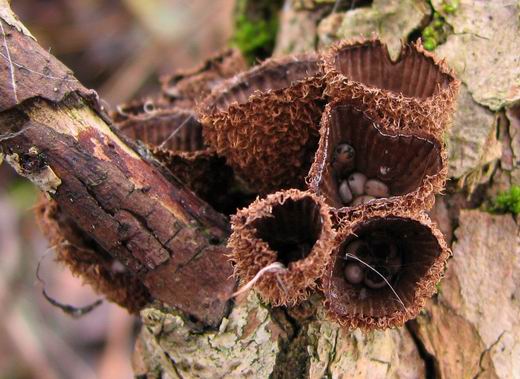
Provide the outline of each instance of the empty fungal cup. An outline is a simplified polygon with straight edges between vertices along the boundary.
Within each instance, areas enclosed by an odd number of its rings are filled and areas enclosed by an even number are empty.
[[[213,56],[203,62],[196,68],[189,70],[178,71],[173,74],[162,77],[161,82],[162,92],[166,102],[177,107],[192,109],[201,101],[223,80],[233,76],[246,69],[247,65],[239,50],[233,49],[228,49]]]
[[[232,259],[235,264],[235,273],[240,278],[242,287],[253,281],[254,287],[265,301],[273,305],[293,305],[305,299],[316,286],[316,281],[323,273],[331,251],[334,235],[328,207],[321,198],[313,194],[292,189],[269,195],[264,199],[258,200],[245,209],[240,210],[232,219],[232,234],[227,245],[232,251]]]
[[[436,283],[440,280],[449,256],[449,251],[439,231],[426,216],[397,216],[390,213],[384,216],[376,216],[369,214],[338,232],[338,244],[333,253],[323,280],[326,307],[330,316],[342,325],[350,328],[379,329],[401,325],[406,321],[416,316],[427,300],[435,291]]]
[[[316,54],[302,55],[268,60],[260,65],[225,82],[213,91],[198,109],[204,126],[204,135],[210,145],[253,187],[258,189],[260,193],[269,193],[279,189],[304,186],[304,178],[309,168],[317,145],[319,121],[322,111],[322,100],[323,84],[320,60]]]
[[[201,151],[206,149],[202,134],[202,127],[197,118],[196,113],[189,111],[175,108],[173,109],[162,109],[152,113],[142,113],[138,115],[129,116],[126,120],[116,123],[119,130],[129,138],[140,141],[154,148],[179,152],[192,152]]]
[[[458,91],[459,83],[454,77],[452,71],[442,62],[434,58],[433,54],[425,51],[420,43],[403,46],[398,60],[391,61],[386,45],[378,40],[365,40],[363,41],[342,41],[332,46],[324,56],[324,63],[327,83],[326,94],[335,101],[349,101],[358,108],[366,112],[375,120],[388,120],[394,123],[400,130],[409,129],[426,131],[440,137],[445,129]]]

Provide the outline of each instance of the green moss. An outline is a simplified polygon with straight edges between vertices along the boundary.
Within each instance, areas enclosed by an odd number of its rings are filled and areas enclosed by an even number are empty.
[[[514,184],[509,190],[501,193],[496,197],[490,210],[497,213],[511,213],[514,215],[520,214],[520,186]]]
[[[231,41],[231,45],[239,49],[247,60],[252,63],[259,59],[264,59],[270,56],[274,48],[278,27],[278,15],[281,5],[281,1],[266,1],[238,0],[236,4],[235,17],[234,33]]]
[[[452,0],[450,1],[444,1],[442,5],[442,10],[447,14],[454,14],[458,8],[459,4],[459,0]]]
[[[433,38],[424,38],[423,43],[424,48],[429,51],[433,51],[437,46],[437,41]]]
[[[429,25],[424,28],[421,34],[424,48],[430,51],[434,50],[438,45],[446,41],[447,36],[449,32],[449,25],[446,23],[444,18],[439,13],[434,11],[432,20]]]
[[[440,283],[439,281],[436,285],[436,291],[438,295],[441,295],[442,293],[441,281]]]

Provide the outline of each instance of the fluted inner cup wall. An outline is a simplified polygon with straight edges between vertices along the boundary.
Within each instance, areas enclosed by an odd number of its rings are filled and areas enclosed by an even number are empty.
[[[361,316],[376,318],[388,316],[396,312],[408,313],[407,309],[416,302],[416,290],[418,285],[438,258],[442,249],[438,241],[429,228],[415,220],[397,217],[373,218],[357,226],[338,248],[336,254],[328,291],[330,306],[337,314],[354,317]],[[351,274],[350,265],[355,265],[361,272],[362,281]]]
[[[330,205],[336,208],[359,205],[377,198],[385,198],[409,194],[425,184],[426,178],[437,176],[443,168],[442,147],[436,140],[420,133],[412,135],[385,130],[363,113],[347,105],[328,106],[322,120],[322,128],[320,144],[308,181],[313,190],[324,195]]]
[[[368,86],[389,91],[409,97],[425,99],[439,92],[440,88],[447,88],[453,78],[439,70],[433,59],[419,52],[413,46],[405,46],[401,52],[399,59],[395,62],[391,60],[387,48],[379,42],[371,42],[349,45],[338,50],[335,56],[334,63],[338,72],[350,80],[362,83]]]
[[[136,116],[130,117],[126,120],[118,124],[119,129],[127,136],[133,139],[142,141],[143,143],[166,150],[181,152],[192,152],[201,151],[207,148],[202,135],[202,126],[197,119],[195,113],[189,111],[177,109],[172,109],[168,110],[160,110],[150,114],[143,114]]]
[[[272,217],[264,218],[257,221],[253,224],[257,231],[257,237],[265,241],[269,246],[277,255],[277,260],[286,266],[293,262],[303,259],[308,256],[317,240],[321,237],[322,223],[318,205],[310,198],[303,198],[298,200],[289,199],[285,203],[274,206],[272,210]]]

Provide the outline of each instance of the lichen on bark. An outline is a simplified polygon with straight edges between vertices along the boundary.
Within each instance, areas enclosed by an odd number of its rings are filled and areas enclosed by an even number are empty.
[[[453,27],[453,33],[449,35],[446,42],[438,47],[435,51],[440,57],[445,57],[449,65],[456,71],[460,78],[467,86],[475,101],[495,111],[512,104],[520,100],[520,65],[518,59],[520,55],[520,25],[519,21],[520,13],[520,6],[514,1],[504,0],[490,1],[468,0],[461,0],[455,12],[447,14],[443,9],[443,0],[432,0],[433,7],[445,17],[447,23]]]
[[[425,366],[417,350],[410,334],[406,328],[392,329],[384,331],[374,331],[365,334],[359,330],[351,331],[343,329],[333,322],[327,321],[321,316],[315,321],[311,322],[308,328],[308,337],[313,343],[308,346],[310,358],[309,378],[316,379],[327,377],[332,378],[346,377],[351,378],[416,378],[425,376]]]
[[[222,321],[218,331],[195,331],[192,324],[178,313],[170,309],[147,308],[142,311],[143,331],[146,340],[152,339],[156,349],[162,351],[160,364],[171,377],[210,378],[222,377],[231,378],[268,378],[275,368],[276,358],[291,331],[288,323],[283,323],[275,319],[267,307],[260,302],[254,293],[250,293],[248,297],[239,300],[230,315]]]
[[[458,99],[456,110],[453,117],[453,125],[449,133],[448,145],[449,155],[449,176],[456,178],[466,176],[486,165],[500,158],[501,148],[496,136],[496,126],[497,120],[495,114],[491,111],[476,103],[465,85],[462,84]]]
[[[325,46],[338,39],[352,39],[361,36],[368,37],[377,34],[383,42],[388,45],[390,55],[394,60],[399,56],[402,41],[406,41],[411,33],[427,21],[431,10],[426,0],[407,0],[403,1],[393,0],[374,0],[370,7],[362,7],[353,9],[343,13],[333,14],[321,21],[318,30],[320,45]]]

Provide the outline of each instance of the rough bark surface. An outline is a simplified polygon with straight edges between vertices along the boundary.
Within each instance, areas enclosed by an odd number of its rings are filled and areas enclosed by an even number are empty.
[[[5,53],[0,61],[0,100],[0,145],[6,161],[20,174],[28,178],[57,202],[64,214],[75,223],[82,232],[89,236],[143,282],[153,297],[177,307],[206,325],[217,325],[228,310],[228,299],[236,284],[231,277],[232,268],[225,255],[226,249],[223,245],[228,235],[228,223],[225,217],[218,213],[188,190],[175,178],[158,165],[147,151],[130,145],[111,128],[96,99],[95,93],[87,90],[73,78],[65,67],[41,48],[33,39],[1,20]]]

